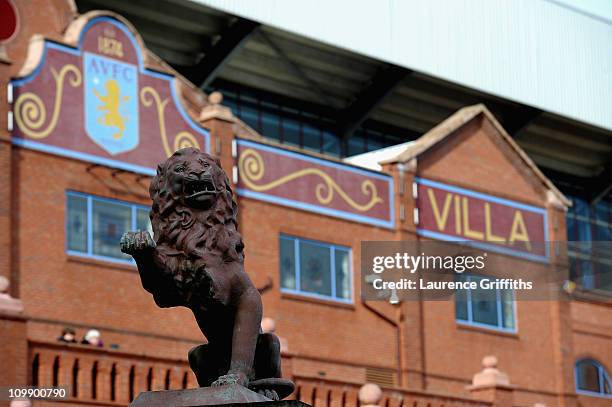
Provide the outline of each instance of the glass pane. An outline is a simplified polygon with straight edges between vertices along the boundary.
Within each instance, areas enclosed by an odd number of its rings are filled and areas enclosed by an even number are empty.
[[[307,242],[300,242],[300,291],[315,293],[322,295],[331,296],[331,281],[330,258],[330,251],[329,247],[314,244]]]
[[[324,153],[336,156],[340,156],[340,145],[339,138],[335,134],[325,131],[323,134],[323,151]]]
[[[150,221],[149,214],[149,210],[145,209],[142,209],[138,208],[137,210],[136,229],[139,230],[143,231],[145,230],[149,232],[152,237],[153,235],[152,226]]]
[[[599,371],[598,367],[593,362],[589,361],[584,361],[577,364],[577,372],[578,388],[581,390],[596,392],[600,392],[599,379]]]
[[[231,109],[233,114],[237,116],[237,104],[235,100],[235,99],[228,97],[224,91],[223,105]]]
[[[583,288],[588,289],[595,289],[595,282],[592,261],[588,260],[578,260],[579,266],[579,271],[581,278],[581,284]]]
[[[336,289],[336,297],[342,299],[350,299],[351,295],[351,287],[350,259],[348,251],[340,249],[335,249],[335,267]]]
[[[457,320],[468,321],[468,315],[467,290],[456,290],[455,295],[455,302],[456,318]]]
[[[568,216],[566,217],[567,237],[568,241],[578,241],[577,230],[575,226],[575,220],[572,216]]]
[[[610,379],[606,373],[605,372],[603,373],[604,377],[604,393],[608,395],[612,394],[612,386],[610,382]]]
[[[321,150],[321,132],[315,128],[305,124],[303,127],[304,141],[304,148],[311,151],[320,152]]]
[[[368,134],[367,141],[367,150],[370,151],[379,149],[385,147],[384,137],[382,134],[369,132]]]
[[[588,203],[584,200],[583,199],[575,198],[573,201],[573,212],[578,215],[580,216],[587,217],[589,216],[589,207]]]
[[[348,138],[348,156],[351,156],[363,153],[365,152],[365,133],[357,131],[352,136]]]
[[[596,288],[600,290],[612,291],[612,265],[608,264],[601,263],[597,263],[597,277]]]
[[[129,259],[130,257],[120,252],[119,243],[121,237],[123,233],[131,229],[131,207],[110,202],[93,200],[93,219],[92,223],[93,231],[93,254],[124,259]]]
[[[597,204],[595,209],[596,215],[597,220],[606,222],[609,221],[611,216],[609,208],[610,205],[606,202],[602,200],[600,200]]]
[[[67,198],[67,248],[70,250],[86,253],[87,251],[87,235],[88,231],[87,218],[87,198],[82,196],[68,195]]]
[[[569,257],[570,269],[569,267],[570,272],[570,276],[571,280],[581,285],[580,272],[579,260],[574,257]]]
[[[261,130],[259,127],[258,114],[258,110],[248,105],[242,104],[240,110],[240,117],[245,123],[256,131],[261,132]]]
[[[591,225],[589,222],[578,219],[575,225],[577,229],[577,236],[579,241],[591,241]]]
[[[515,329],[514,310],[514,296],[512,290],[501,290],[500,292],[502,312],[502,323],[504,328],[509,329]]]
[[[280,121],[278,116],[267,112],[263,112],[262,115],[262,127],[263,125],[262,134],[264,137],[276,140],[280,140]]]
[[[300,146],[300,133],[299,122],[285,118],[283,121],[282,131],[283,133],[283,143],[295,146]]]
[[[471,291],[472,318],[474,322],[495,326],[498,326],[497,305],[497,299],[495,290],[475,289]]]
[[[607,226],[606,224],[600,223],[595,226],[596,232],[596,240],[601,241],[607,241],[612,240],[612,229]]]
[[[295,266],[295,259],[294,240],[287,238],[280,238],[280,262],[281,284],[281,288],[292,289],[296,289]]]

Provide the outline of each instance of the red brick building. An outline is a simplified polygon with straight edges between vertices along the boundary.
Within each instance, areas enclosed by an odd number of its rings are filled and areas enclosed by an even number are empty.
[[[187,309],[159,309],[141,286],[134,264],[118,252],[118,239],[125,230],[147,227],[148,185],[156,164],[179,147],[196,146],[218,157],[232,180],[239,208],[239,224],[246,246],[246,269],[262,292],[265,316],[275,320],[277,334],[282,338],[284,371],[298,386],[295,396],[315,406],[356,406],[358,387],[369,381],[383,386],[385,406],[582,406],[610,406],[610,374],[612,367],[612,315],[608,297],[577,290],[571,301],[494,301],[483,309],[478,301],[407,301],[394,304],[361,300],[360,255],[362,241],[429,240],[438,236],[494,244],[492,236],[502,236],[508,248],[519,247],[515,240],[565,241],[567,200],[508,135],[492,114],[482,105],[464,108],[412,143],[392,150],[378,170],[269,142],[234,116],[218,97],[209,98],[145,48],[135,28],[121,16],[104,11],[78,15],[70,1],[8,1],[18,17],[14,35],[0,44],[0,93],[0,275],[10,280],[10,291],[1,299],[0,386],[68,386],[68,400],[56,403],[37,401],[34,405],[125,405],[142,390],[192,388],[196,382],[186,363],[187,351],[204,340]],[[412,192],[422,184],[465,200],[476,197],[486,203],[480,209],[451,209],[444,227],[427,226],[423,196]],[[101,331],[104,347],[59,343],[57,338],[64,327],[75,327],[79,340],[90,327]],[[509,383],[490,361],[483,371],[481,360],[494,354]],[[510,253],[517,268],[526,260],[526,250]]]

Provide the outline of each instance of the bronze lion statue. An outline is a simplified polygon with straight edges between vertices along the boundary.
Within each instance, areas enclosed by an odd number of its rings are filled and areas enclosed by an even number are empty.
[[[293,383],[281,378],[279,339],[272,333],[261,333],[262,304],[260,295],[243,269],[244,245],[237,227],[237,208],[228,179],[218,160],[194,148],[186,148],[177,151],[158,167],[149,189],[153,203],[150,215],[154,238],[146,231],[126,232],[121,240],[120,245],[123,252],[131,255],[136,262],[143,287],[152,294],[155,302],[160,307],[185,306],[192,310],[199,327],[208,342],[189,351],[189,363],[201,387],[240,384],[275,400],[285,397],[293,391]]]

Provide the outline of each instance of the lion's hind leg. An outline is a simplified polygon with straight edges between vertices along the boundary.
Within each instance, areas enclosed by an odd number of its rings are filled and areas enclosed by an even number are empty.
[[[197,379],[199,386],[204,387],[208,387],[220,376],[226,373],[229,366],[229,361],[218,359],[222,352],[216,352],[207,344],[202,344],[191,349],[188,354],[189,364]]]
[[[255,379],[274,378],[278,378],[282,376],[281,367],[281,361],[280,342],[277,336],[272,333],[260,333],[258,337],[255,354],[254,371],[255,369]]]

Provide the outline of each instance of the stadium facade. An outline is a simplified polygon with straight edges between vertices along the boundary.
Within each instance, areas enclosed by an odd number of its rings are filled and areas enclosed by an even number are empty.
[[[68,400],[37,405],[125,405],[143,390],[188,388],[196,384],[186,362],[187,351],[203,341],[187,309],[158,309],[140,284],[135,265],[119,252],[117,243],[124,230],[148,228],[148,185],[157,164],[180,147],[194,146],[217,156],[231,178],[239,209],[239,224],[246,246],[246,268],[263,297],[265,314],[282,339],[284,371],[298,386],[294,396],[317,407],[358,406],[357,389],[368,381],[382,386],[386,406],[604,406],[610,404],[612,268],[608,259],[571,251],[569,297],[561,301],[516,301],[512,290],[497,289],[493,300],[475,293],[442,301],[367,301],[362,296],[361,260],[363,241],[471,241],[484,250],[502,251],[507,269],[535,269],[559,256],[537,248],[536,241],[612,241],[610,76],[604,73],[610,57],[597,48],[612,38],[610,23],[548,1],[534,1],[517,8],[505,1],[494,11],[487,2],[456,2],[408,3],[390,1],[369,16],[364,4],[333,3],[320,20],[309,1],[291,12],[285,3],[208,1],[1,1],[3,34],[0,47],[0,137],[0,275],[10,280],[10,290],[0,298],[0,386],[68,386]],[[75,328],[79,337],[92,327],[102,332],[104,347],[57,342],[65,327]],[[522,18],[529,11],[553,16],[506,52],[495,48],[513,30],[525,32],[539,22]],[[551,44],[555,33],[564,31],[577,42],[560,58]],[[389,28],[387,32],[346,34],[367,26],[369,17]],[[449,21],[483,25],[450,39],[459,29]],[[520,69],[510,69],[510,57],[523,60]],[[336,31],[330,20],[351,20]],[[423,43],[403,41],[423,34]],[[572,73],[556,68],[560,66],[576,66]],[[499,37],[485,36],[499,26]]]

